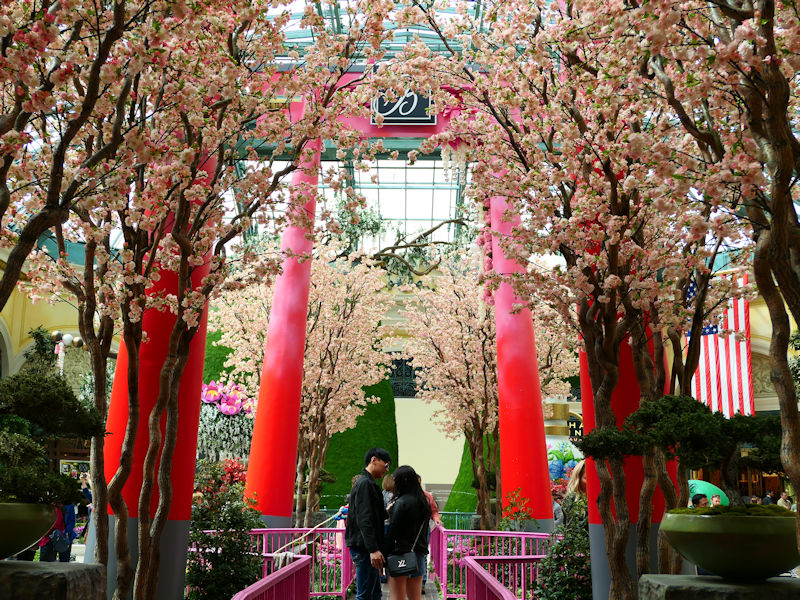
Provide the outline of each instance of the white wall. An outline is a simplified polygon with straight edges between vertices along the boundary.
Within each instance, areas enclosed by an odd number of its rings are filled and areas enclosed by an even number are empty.
[[[433,420],[433,414],[437,407],[413,398],[395,398],[395,406],[399,456],[395,466],[406,464],[410,465],[422,476],[423,484],[452,484],[457,476],[461,460],[464,442],[463,435],[455,440],[449,439],[441,431]]]

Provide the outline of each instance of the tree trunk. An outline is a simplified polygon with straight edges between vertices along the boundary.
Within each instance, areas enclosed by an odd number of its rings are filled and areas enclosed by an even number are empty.
[[[180,381],[189,358],[190,344],[196,329],[183,330],[179,341],[178,358],[177,363],[170,379],[169,397],[164,439],[159,459],[158,479],[159,493],[159,499],[155,516],[151,525],[150,569],[144,582],[145,586],[145,592],[143,599],[149,600],[155,597],[160,569],[160,542],[169,517],[172,502],[173,490],[171,475],[174,453],[177,443],[179,411],[179,391]],[[179,313],[178,322],[182,324]]]
[[[643,482],[640,491],[638,520],[637,525],[636,557],[637,580],[642,575],[650,572],[650,531],[653,509],[653,500],[658,484],[658,475],[656,456],[657,450],[653,447],[649,447],[642,456]],[[649,353],[647,329],[640,320],[632,327],[631,338],[633,364],[640,392],[640,405],[660,397],[664,384],[663,357],[659,351],[659,361],[655,363]],[[656,364],[660,367],[657,375]]]
[[[114,600],[128,600],[132,581],[134,576],[128,544],[128,507],[122,495],[122,491],[132,471],[133,465],[133,455],[140,416],[138,388],[139,372],[139,353],[142,336],[141,322],[134,324],[125,319],[123,341],[126,347],[128,358],[127,380],[128,388],[128,419],[121,451],[120,464],[110,482],[108,488],[108,499],[116,517],[115,526],[115,552],[117,559],[117,579]],[[129,308],[126,304],[124,314]]]
[[[637,530],[636,559],[637,579],[643,575],[650,572],[650,532],[653,509],[653,500],[658,482],[655,453],[656,449],[651,446],[642,457],[642,464],[644,471],[644,480],[640,493],[639,510]]]
[[[502,517],[502,478],[501,467],[499,459],[499,422],[495,422],[492,432],[487,438],[488,442],[488,452],[490,463],[495,473],[495,499],[494,524],[498,523]]]
[[[794,489],[800,489],[800,414],[798,414],[798,401],[787,357],[790,333],[790,324],[782,296],[790,290],[778,290],[773,281],[773,266],[775,262],[775,254],[771,242],[772,232],[760,232],[754,255],[754,272],[759,290],[768,308],[772,325],[772,334],[770,346],[770,378],[776,390],[779,400],[782,432],[781,453],[782,463]],[[798,540],[800,540],[800,519],[797,526]],[[800,294],[800,289],[791,291]]]
[[[607,460],[594,461],[600,484],[598,507],[605,533],[610,579],[609,600],[633,600],[637,598],[636,586],[626,562],[626,548],[630,530],[630,515],[626,497],[626,482],[623,458],[614,457]],[[596,315],[592,310],[603,310],[596,304],[590,305],[587,300],[579,305],[579,317],[584,338],[588,367],[588,373],[591,381],[597,430],[602,430],[617,427],[616,417],[611,406],[611,398],[619,379],[619,348],[623,340],[621,333],[629,329],[630,325],[618,324],[615,314]]]
[[[631,600],[637,598],[636,587],[626,562],[626,549],[630,526],[630,518],[625,495],[625,480],[623,460],[618,458],[595,461],[596,469],[601,482],[601,489],[599,506],[606,537],[605,541],[611,579],[609,593],[609,600]],[[612,501],[616,514],[616,519],[612,514]]]
[[[104,436],[92,437],[90,459],[93,476],[92,481],[92,492],[93,508],[92,515],[94,523],[96,543],[95,550],[95,561],[107,566],[108,562],[108,535],[109,531],[108,508],[108,489],[105,477],[104,444]],[[103,415],[104,423],[107,407],[107,357],[97,354],[95,349],[91,357],[94,385],[94,392],[95,408]]]
[[[665,512],[671,510],[679,505],[679,492],[668,473],[666,458],[662,451],[657,450],[655,454],[655,467],[657,474],[659,488],[661,490],[665,500]],[[659,529],[658,542],[658,572],[664,574],[678,574],[673,571],[674,560],[679,561],[678,565],[682,564],[681,558],[670,546],[662,532]],[[677,478],[680,479],[682,471],[678,465]],[[683,477],[688,480],[684,472]],[[688,491],[688,482],[686,486]]]
[[[472,429],[467,434],[467,441],[471,458],[473,475],[477,484],[477,513],[480,517],[480,525],[481,529],[488,529],[489,525],[489,517],[491,509],[491,504],[489,500],[489,491],[484,456],[484,437],[480,430]]]
[[[303,440],[298,440],[298,451],[296,463],[295,498],[295,526],[299,526],[301,521],[302,509],[302,500],[304,496],[305,471],[307,463],[305,447]]]
[[[184,311],[179,310],[170,336],[168,352],[159,375],[159,396],[149,416],[148,423],[149,442],[143,465],[143,480],[139,500],[139,522],[138,526],[139,554],[134,582],[134,600],[147,600],[153,596],[157,582],[160,537],[167,520],[172,497],[171,472],[172,457],[177,437],[178,405],[178,391],[180,379],[187,361],[193,332],[186,329],[182,316]],[[158,478],[159,490],[159,500],[156,513],[151,519],[150,506],[155,489],[156,467],[159,460]],[[166,412],[166,424],[163,437],[161,431],[161,420]]]
[[[740,494],[738,484],[739,468],[741,453],[741,447],[738,443],[727,457],[726,456],[721,466],[722,484],[722,489],[728,497],[731,505],[739,506],[743,506],[744,502]]]
[[[303,527],[311,527],[312,517],[312,512],[318,509],[314,500],[318,485],[321,467],[320,458],[319,440],[325,434],[318,432],[313,440],[312,447],[308,462],[309,466],[309,471],[307,479],[307,487],[305,513]]]

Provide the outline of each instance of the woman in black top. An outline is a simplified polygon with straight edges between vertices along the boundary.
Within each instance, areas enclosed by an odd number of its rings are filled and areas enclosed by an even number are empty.
[[[385,542],[387,555],[415,551],[417,558],[417,572],[409,576],[389,577],[390,600],[420,600],[423,570],[427,568],[428,540],[428,524],[431,514],[430,506],[421,488],[417,474],[411,466],[400,466],[393,472],[396,500],[392,508]]]

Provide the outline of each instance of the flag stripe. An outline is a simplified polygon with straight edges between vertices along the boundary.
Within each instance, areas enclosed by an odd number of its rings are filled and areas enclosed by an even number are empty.
[[[741,299],[732,299],[724,314],[722,324],[723,328],[734,332],[731,336],[720,337],[714,327],[704,329],[700,344],[700,356],[697,370],[693,379],[691,387],[693,395],[716,412],[722,412],[727,418],[739,413],[749,415],[754,413],[754,407],[752,377],[752,357],[750,339],[749,302]],[[743,340],[737,339],[736,333],[745,335]],[[747,284],[747,275],[739,283]]]
[[[746,300],[742,300],[742,314],[744,321],[744,328],[747,338],[745,343],[741,344],[739,349],[744,365],[744,382],[745,389],[742,395],[742,405],[744,408],[744,414],[748,415],[752,415],[756,414],[755,396],[753,393],[753,350],[750,344],[750,302]],[[747,273],[744,274],[744,283],[747,284]]]

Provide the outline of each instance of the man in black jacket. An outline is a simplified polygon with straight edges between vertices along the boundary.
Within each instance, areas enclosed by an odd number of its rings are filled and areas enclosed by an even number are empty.
[[[375,483],[388,471],[391,458],[388,452],[381,448],[372,448],[365,454],[365,467],[354,484],[350,493],[345,532],[345,544],[349,549],[356,571],[356,600],[381,600],[381,591],[379,579],[380,571],[384,565],[385,559],[381,551],[383,544],[384,522],[387,517],[380,487]]]

